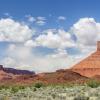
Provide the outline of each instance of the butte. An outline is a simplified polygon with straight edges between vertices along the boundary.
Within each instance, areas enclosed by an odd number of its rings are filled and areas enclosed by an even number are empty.
[[[100,75],[100,41],[98,41],[97,44],[97,50],[89,56],[75,65],[71,68],[71,70],[80,74],[87,77],[93,77],[97,75]]]

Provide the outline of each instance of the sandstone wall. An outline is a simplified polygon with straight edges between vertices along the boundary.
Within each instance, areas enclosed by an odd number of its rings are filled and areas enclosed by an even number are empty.
[[[82,76],[91,77],[95,76],[96,75],[100,75],[100,68],[82,68],[84,69],[80,68],[82,69],[72,69],[72,71],[76,72],[82,75]]]

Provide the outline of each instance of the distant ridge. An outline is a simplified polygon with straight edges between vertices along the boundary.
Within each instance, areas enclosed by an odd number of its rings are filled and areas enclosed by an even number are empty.
[[[0,65],[0,70],[2,70],[7,73],[10,73],[15,75],[19,74],[17,75],[31,75],[36,73],[34,71],[22,70],[11,68],[4,68],[3,65]]]
[[[26,70],[20,70],[12,68],[4,68],[4,71],[8,73],[11,73],[17,75],[15,74],[21,75],[25,75],[23,74],[27,75],[31,75],[36,73],[35,72]]]

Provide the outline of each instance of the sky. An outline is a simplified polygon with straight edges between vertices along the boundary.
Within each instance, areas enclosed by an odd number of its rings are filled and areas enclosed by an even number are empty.
[[[0,64],[5,65],[3,66],[7,67],[30,70],[34,71],[38,73],[43,72],[49,72],[54,71],[58,69],[63,69],[72,67],[75,64],[89,55],[96,50],[96,44],[100,39],[100,16],[99,12],[100,6],[99,7],[100,1],[100,0],[0,0]]]

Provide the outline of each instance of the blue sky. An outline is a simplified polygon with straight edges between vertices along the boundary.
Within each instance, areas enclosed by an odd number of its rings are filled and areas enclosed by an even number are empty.
[[[10,1],[6,0],[0,0],[0,13],[1,17],[2,17],[4,13],[8,13],[16,19],[20,20],[25,18],[22,17],[28,14],[31,14],[33,16],[44,16],[48,18],[49,19],[48,21],[49,25],[47,24],[47,26],[51,28],[52,27],[59,27],[59,26],[56,22],[55,24],[56,17],[61,16],[65,16],[67,17],[67,21],[64,23],[60,23],[64,28],[68,28],[80,18],[83,17],[92,17],[99,21],[100,16],[99,11],[100,5],[99,7],[100,1],[98,0],[8,0]],[[50,16],[50,15],[52,15],[51,19]]]
[[[99,12],[100,6],[100,1],[98,0],[0,0],[0,63],[4,65],[6,67],[12,67],[16,68],[23,69],[35,70],[36,72],[53,71],[57,69],[63,68],[67,68],[71,66],[85,57],[96,49],[96,43],[100,38],[100,16]]]

